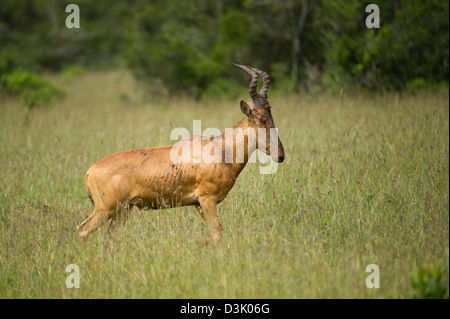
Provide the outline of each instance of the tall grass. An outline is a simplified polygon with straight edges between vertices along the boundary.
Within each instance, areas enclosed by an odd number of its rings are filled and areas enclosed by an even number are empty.
[[[187,99],[161,99],[150,102],[141,98],[141,92],[127,72],[85,73],[73,79],[51,78],[53,82],[67,91],[67,98],[53,106],[28,110],[14,99],[0,100],[0,298],[327,298],[408,298],[413,296],[412,277],[423,267],[445,267],[449,258],[449,130],[448,91],[366,96],[331,96],[283,95],[269,92],[273,116],[286,152],[286,159],[275,175],[260,175],[257,165],[249,164],[241,174],[235,186],[219,207],[219,214],[224,230],[223,242],[218,246],[206,243],[207,227],[192,207],[155,211],[134,210],[124,228],[112,237],[105,228],[92,235],[87,243],[77,242],[74,229],[93,209],[86,195],[83,184],[85,171],[94,163],[109,154],[120,150],[170,144],[170,131],[176,127],[185,127],[192,131],[192,120],[201,119],[203,128],[216,127],[222,130],[235,124],[243,116],[239,108],[239,100],[197,102]],[[365,267],[376,263],[380,270],[380,288],[367,289]],[[69,263],[80,267],[80,289],[68,289],[65,284]],[[243,82],[242,98],[247,99],[248,93]],[[448,281],[448,266],[443,278]]]

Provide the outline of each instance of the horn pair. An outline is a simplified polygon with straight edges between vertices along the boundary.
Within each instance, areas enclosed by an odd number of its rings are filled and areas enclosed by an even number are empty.
[[[250,80],[249,91],[251,97],[256,106],[263,106],[268,105],[267,100],[267,93],[270,83],[270,79],[269,75],[259,69],[234,63],[232,64],[245,71],[250,76]],[[257,91],[258,76],[262,77],[263,83],[262,87],[259,93]]]

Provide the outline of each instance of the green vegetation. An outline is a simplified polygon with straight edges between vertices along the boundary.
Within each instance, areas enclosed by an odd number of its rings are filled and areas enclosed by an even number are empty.
[[[399,298],[448,296],[449,222],[449,130],[448,89],[416,92],[412,95],[389,93],[377,95],[318,94],[314,96],[269,92],[274,118],[286,151],[286,159],[274,175],[259,175],[257,166],[249,163],[226,199],[219,206],[219,214],[225,230],[221,246],[204,243],[209,231],[193,207],[154,211],[133,211],[125,227],[112,237],[104,227],[85,244],[75,240],[75,228],[93,210],[83,187],[85,171],[99,159],[118,150],[170,144],[170,131],[176,127],[191,128],[193,119],[202,119],[202,128],[213,127],[224,129],[240,121],[239,99],[248,97],[247,88],[241,80],[239,96],[232,99],[195,101],[188,98],[160,98],[151,102],[143,99],[143,90],[126,71],[109,72],[80,72],[76,77],[50,76],[50,82],[66,91],[68,96],[51,107],[26,110],[17,99],[3,98],[0,110],[0,297],[5,298],[139,297],[159,298]],[[368,289],[365,285],[367,264],[377,264],[380,269],[380,289]],[[80,268],[80,289],[67,289],[65,267],[76,263]]]
[[[64,96],[64,91],[56,87],[36,74],[23,70],[16,69],[10,73],[5,74],[0,77],[0,83],[2,83],[3,89],[6,94],[18,95],[22,97],[24,103],[27,107],[31,108],[42,105],[51,103],[58,98]]]
[[[419,270],[411,279],[412,284],[415,290],[414,298],[422,299],[426,298],[431,299],[436,299],[449,298],[449,280],[448,276],[449,268],[449,263],[439,269],[432,267],[427,270],[422,267]]]
[[[184,93],[195,97],[225,95],[241,90],[235,83],[243,77],[230,68],[232,62],[256,66],[271,74],[275,84],[287,91],[295,91],[302,88],[314,93],[325,91],[357,91],[363,89],[374,91],[394,91],[434,86],[448,86],[449,70],[449,2],[445,0],[380,0],[376,2],[380,9],[380,29],[368,29],[364,23],[368,15],[364,8],[373,1],[363,0],[336,1],[314,0],[261,1],[257,0],[204,0],[188,1],[180,0],[162,1],[129,0],[112,3],[101,1],[78,0],[81,28],[68,30],[65,26],[67,1],[43,0],[8,0],[0,2],[0,74],[18,67],[34,71],[59,71],[72,64],[98,69],[127,66],[142,81],[151,85],[156,92]]]
[[[237,0],[194,1],[128,0],[114,2],[79,0],[81,29],[68,29],[65,25],[67,0],[3,0],[0,7],[0,297],[38,298],[107,297],[195,298],[448,298],[449,220],[448,208],[449,190],[449,2],[445,0],[379,0],[381,28],[367,30],[365,6],[373,1],[286,0],[282,1]],[[257,67],[271,74],[272,84],[269,95],[275,121],[287,155],[275,175],[259,176],[257,165],[248,165],[218,211],[225,231],[220,247],[206,243],[207,227],[193,208],[153,211],[134,211],[124,229],[112,237],[104,227],[85,244],[75,240],[75,227],[93,211],[83,186],[85,171],[96,161],[119,150],[170,144],[169,135],[174,127],[192,128],[192,120],[201,118],[203,127],[227,128],[242,118],[238,102],[249,97],[243,73],[232,67],[232,61]],[[80,268],[81,289],[66,289],[66,265],[77,264]],[[365,288],[367,264],[379,265],[381,289]]]

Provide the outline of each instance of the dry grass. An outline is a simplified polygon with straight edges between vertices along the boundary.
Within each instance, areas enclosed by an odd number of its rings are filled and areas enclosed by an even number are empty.
[[[216,127],[222,130],[235,124],[240,119],[239,100],[194,102],[188,99],[143,101],[131,77],[122,72],[84,74],[70,80],[53,77],[52,81],[68,91],[66,99],[53,106],[27,111],[18,100],[0,100],[0,173],[0,297],[39,298],[137,298],[406,298],[412,296],[411,277],[422,266],[440,266],[448,264],[449,252],[449,130],[448,91],[409,95],[353,96],[284,96],[271,93],[274,119],[286,151],[286,160],[274,175],[260,176],[256,164],[248,165],[223,203],[219,205],[219,213],[224,229],[223,243],[217,247],[204,242],[208,230],[193,208],[152,211],[134,211],[125,227],[112,238],[104,228],[93,235],[88,243],[82,244],[75,239],[75,227],[93,210],[83,188],[84,174],[91,165],[108,154],[119,150],[168,144],[172,128],[185,127],[192,131],[192,120],[201,119],[203,128]],[[376,263],[380,268],[380,289],[368,289],[365,285],[365,266]],[[77,264],[80,268],[80,289],[68,289],[65,285],[67,264]],[[242,97],[246,99],[248,94],[243,83]]]

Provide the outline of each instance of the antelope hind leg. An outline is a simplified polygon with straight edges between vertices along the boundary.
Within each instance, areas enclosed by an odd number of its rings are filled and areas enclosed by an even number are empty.
[[[123,227],[127,220],[129,212],[133,208],[128,205],[124,205],[126,206],[119,208],[117,212],[111,219],[109,225],[109,229],[110,234],[112,234],[116,232]]]
[[[102,225],[115,216],[116,212],[115,210],[111,211],[107,211],[105,212],[94,209],[94,212],[84,221],[77,227],[78,233],[78,238],[83,241],[85,241],[88,235],[101,227]]]

